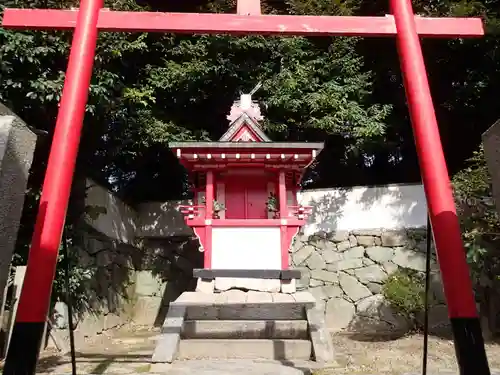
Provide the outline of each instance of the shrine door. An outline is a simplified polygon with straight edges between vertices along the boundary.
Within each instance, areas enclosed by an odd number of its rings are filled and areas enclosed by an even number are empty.
[[[267,219],[266,200],[267,202],[267,181],[265,176],[247,175],[235,175],[226,177],[225,190],[226,209],[225,216],[226,219]]]

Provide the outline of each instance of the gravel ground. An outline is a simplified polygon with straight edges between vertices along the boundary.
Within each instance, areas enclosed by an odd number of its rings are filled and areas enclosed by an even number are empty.
[[[401,375],[407,373],[417,373],[421,372],[423,336],[419,335],[413,335],[393,340],[378,341],[372,338],[357,338],[347,335],[333,335],[334,346],[337,351],[337,366],[314,372],[317,375],[370,375],[374,374],[395,375]],[[116,331],[111,335],[102,335],[98,336],[84,347],[77,348],[77,366],[79,374],[137,374],[149,372],[150,368],[149,362],[159,331],[137,327],[131,330]],[[453,371],[457,372],[453,341],[434,337],[429,338],[428,374],[434,374]],[[38,373],[69,374],[71,370],[70,360],[69,356],[62,356],[52,351],[46,351],[41,355]],[[491,369],[500,369],[500,344],[487,344],[487,350]],[[276,374],[285,372],[280,371]]]
[[[332,369],[321,370],[321,375],[332,374],[338,375],[351,374],[372,374],[399,375],[407,373],[420,373],[422,368],[423,336],[416,334],[394,340],[377,341],[376,339],[355,339],[348,335],[332,335],[334,346],[337,350],[337,360],[339,366]],[[452,340],[433,337],[429,337],[428,358],[428,373],[433,374],[444,372],[457,371],[455,352]],[[487,345],[487,352],[491,369],[500,369],[500,345],[492,343]]]

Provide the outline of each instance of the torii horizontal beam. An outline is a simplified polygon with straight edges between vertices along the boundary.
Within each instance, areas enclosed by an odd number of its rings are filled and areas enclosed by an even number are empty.
[[[385,37],[395,36],[397,32],[394,17],[390,15],[379,17],[319,16],[217,14],[109,11],[104,9],[100,11],[97,28],[101,31],[144,32],[157,32],[246,35],[251,34],[265,35],[344,36]],[[18,9],[5,9],[2,24],[4,28],[50,30],[70,30],[76,26],[78,10]],[[415,16],[416,32],[423,37],[477,37],[485,35],[482,20],[475,18],[434,18]]]

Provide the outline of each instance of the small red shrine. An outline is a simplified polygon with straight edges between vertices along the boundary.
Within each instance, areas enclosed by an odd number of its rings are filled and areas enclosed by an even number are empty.
[[[233,105],[227,117],[230,123],[228,130],[217,142],[177,142],[168,144],[189,174],[194,196],[193,205],[181,206],[187,225],[192,228],[200,241],[200,251],[204,251],[204,269],[194,270],[194,276],[199,278],[199,290],[208,291],[238,288],[253,290],[295,292],[295,279],[300,277],[300,272],[289,269],[289,251],[293,238],[304,224],[310,209],[297,204],[297,193],[303,173],[323,148],[324,143],[290,142],[272,142],[264,132],[259,123],[262,119],[259,106],[248,94],[243,94]]]

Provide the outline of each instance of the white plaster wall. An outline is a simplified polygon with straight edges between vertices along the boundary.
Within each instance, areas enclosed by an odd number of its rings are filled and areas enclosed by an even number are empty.
[[[185,201],[150,202],[140,204],[137,209],[138,215],[136,236],[141,237],[165,237],[174,236],[193,235],[193,231],[185,223],[184,217],[178,206],[192,204],[190,200]]]
[[[237,269],[274,270],[281,269],[281,250],[280,227],[213,227],[212,232],[212,269]],[[279,291],[281,283],[278,279],[227,278],[217,277],[215,281],[215,288],[219,290],[227,290],[233,287],[264,291]]]
[[[303,205],[312,207],[312,212],[304,229],[305,234],[309,235],[321,231],[329,232],[339,230],[372,229],[376,228],[391,229],[407,228],[425,226],[427,218],[427,207],[423,184],[403,184],[373,187],[360,187],[302,191],[298,193],[298,202]]]
[[[280,227],[213,227],[212,232],[212,268],[217,269],[270,269],[272,270],[281,269],[281,252]]]
[[[134,238],[136,229],[137,215],[134,210],[123,202],[110,191],[89,179],[87,182],[87,190],[86,205],[106,208],[106,213],[99,214],[95,220],[88,218],[87,222],[97,230],[111,238],[119,240],[126,243],[132,242]]]

